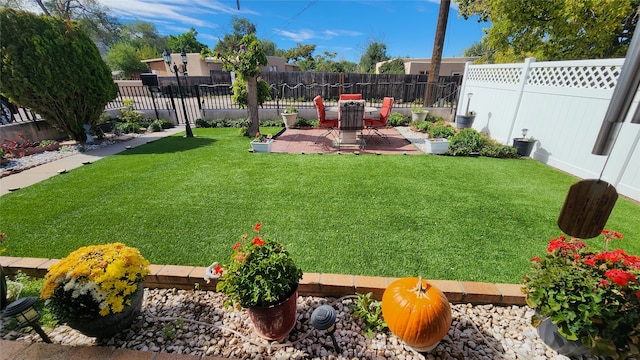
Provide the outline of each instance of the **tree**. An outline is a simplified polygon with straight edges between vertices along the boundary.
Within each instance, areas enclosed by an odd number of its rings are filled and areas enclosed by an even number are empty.
[[[285,52],[285,57],[289,63],[290,60],[297,64],[300,60],[305,59],[309,61],[314,61],[313,53],[316,48],[315,44],[302,45],[301,43],[297,43],[296,46],[290,49]]]
[[[268,39],[262,39],[261,42],[266,55],[269,56],[275,56],[276,50],[276,44],[272,41]]]
[[[109,15],[109,9],[96,0],[60,0],[52,1],[32,0],[42,11],[46,16],[56,16],[66,20],[76,20],[82,25],[85,31],[96,42],[109,46],[120,40],[119,36],[120,24],[117,18]],[[17,0],[18,3],[24,3],[26,0]]]
[[[95,44],[76,22],[64,21],[55,17],[37,16],[28,12],[4,9],[0,11],[0,34],[13,34],[9,36],[0,36],[0,52],[2,56],[2,65],[0,69],[0,90],[13,101],[38,113],[54,127],[67,133],[69,137],[81,141],[86,140],[83,124],[95,126],[107,103],[117,95],[118,88],[111,78],[111,72],[102,59]]]
[[[369,44],[369,45],[364,55],[360,59],[360,64],[359,64],[361,72],[366,73],[375,73],[376,63],[388,60],[390,59],[386,52],[386,44],[378,42],[373,42]]]
[[[179,34],[178,36],[170,35],[167,42],[167,46],[170,52],[179,52],[184,51],[187,53],[199,53],[207,48],[207,46],[196,39],[198,33],[194,28],[190,28],[190,29],[187,33]]]
[[[540,60],[558,60],[621,57],[625,55],[640,14],[640,0],[618,0],[614,1],[586,0],[579,1],[569,0],[546,1],[542,0],[455,0],[459,5],[460,14],[467,19],[473,15],[478,15],[481,21],[490,21],[492,26],[487,33],[487,45],[490,51],[495,51],[496,62],[519,61],[526,57],[533,56]]]
[[[159,35],[157,30],[154,24],[146,21],[136,21],[130,24],[125,24],[121,26],[121,36],[122,40],[127,42],[137,49],[142,49],[147,48],[154,49],[154,55],[149,57],[145,57],[142,59],[146,59],[160,56],[163,50],[167,48],[168,37]]]
[[[141,62],[140,52],[132,45],[126,42],[119,42],[112,46],[106,56],[106,61],[112,70],[118,70],[123,72],[127,78],[132,74],[136,74],[147,68],[147,65]]]
[[[477,63],[494,63],[494,50],[490,49],[487,45],[487,38],[485,35],[481,40],[473,44],[467,48],[463,50],[463,57],[478,57]]]
[[[246,103],[248,114],[248,135],[253,136],[259,132],[259,118],[258,111],[259,97],[258,92],[259,88],[257,79],[260,74],[260,66],[266,66],[268,62],[261,43],[255,35],[252,33],[243,36],[238,44],[238,47],[232,49],[227,52],[220,52],[214,51],[213,56],[221,60],[223,64],[223,69],[229,71],[234,71],[237,76],[237,81],[246,83]],[[235,101],[243,101],[240,94],[234,92]],[[264,84],[259,87],[264,90]]]
[[[380,74],[405,74],[405,70],[404,61],[400,58],[396,58],[392,60],[385,63],[380,66],[379,71]]]
[[[231,53],[238,50],[242,38],[247,35],[251,34],[255,34],[256,30],[255,25],[245,18],[234,16],[231,21],[233,32],[229,34],[225,34],[222,40],[217,43],[214,48],[214,52],[223,53]]]

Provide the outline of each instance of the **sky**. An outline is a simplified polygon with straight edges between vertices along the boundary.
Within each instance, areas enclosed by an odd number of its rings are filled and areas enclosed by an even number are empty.
[[[192,26],[198,33],[197,39],[211,48],[226,34],[233,32],[230,23],[233,16],[243,17],[255,24],[258,38],[272,40],[278,48],[286,50],[295,47],[297,43],[317,45],[314,55],[321,55],[326,51],[337,54],[336,60],[345,60],[357,63],[369,44],[374,41],[385,43],[389,57],[431,58],[440,4],[439,0],[406,1],[400,0],[289,0],[285,1],[239,0],[240,10],[236,8],[236,0],[98,0],[112,10],[111,14],[124,23],[139,20],[153,23],[161,35],[187,33]],[[443,57],[461,57],[463,50],[482,39],[484,28],[490,27],[489,23],[478,23],[476,19],[465,20],[458,15],[456,4],[452,1],[443,51]]]

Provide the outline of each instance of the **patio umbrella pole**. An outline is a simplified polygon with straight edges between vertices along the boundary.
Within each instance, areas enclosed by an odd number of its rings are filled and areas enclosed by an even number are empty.
[[[631,105],[633,99],[638,89],[640,82],[640,35],[637,30],[633,36],[626,55],[622,68],[600,130],[592,151],[593,155],[609,155],[612,148],[620,128],[626,117]],[[640,116],[635,116],[631,123],[640,123]]]
[[[580,238],[592,238],[599,235],[605,225],[618,197],[615,187],[601,179],[610,156],[612,148],[615,143],[621,127],[629,111],[631,104],[640,84],[640,36],[637,31],[633,36],[628,50],[617,82],[600,130],[592,151],[593,155],[608,155],[598,179],[588,179],[582,180],[571,186],[564,203],[557,222],[560,229],[569,235]],[[640,116],[637,108],[631,123],[640,123]]]

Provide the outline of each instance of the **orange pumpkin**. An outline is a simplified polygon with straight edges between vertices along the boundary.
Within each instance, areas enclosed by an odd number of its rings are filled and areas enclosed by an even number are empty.
[[[408,345],[419,351],[429,351],[446,335],[451,325],[452,319],[450,304],[445,295],[437,288],[422,278],[411,277],[397,280],[391,283],[384,291],[381,304],[383,317],[391,331]]]

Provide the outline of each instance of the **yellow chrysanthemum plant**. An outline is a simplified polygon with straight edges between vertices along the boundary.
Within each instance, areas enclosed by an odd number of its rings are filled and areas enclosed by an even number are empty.
[[[41,298],[46,300],[46,305],[59,320],[86,318],[94,318],[122,312],[125,307],[131,303],[131,299],[145,277],[149,272],[149,262],[143,258],[138,249],[126,246],[121,243],[110,243],[110,244],[86,246],[78,249],[49,268],[41,294]]]

